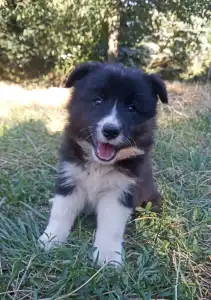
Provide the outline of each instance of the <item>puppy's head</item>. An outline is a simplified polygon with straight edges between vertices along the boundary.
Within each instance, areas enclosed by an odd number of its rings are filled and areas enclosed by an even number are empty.
[[[86,151],[91,151],[92,157],[100,163],[112,164],[121,157],[120,152],[124,149],[132,147],[133,156],[137,148],[137,154],[143,154],[144,143],[148,140],[152,138],[153,126],[149,126],[156,115],[156,109],[158,98],[164,103],[168,103],[167,92],[165,86],[159,76],[154,74],[150,75],[146,74],[140,70],[131,68],[127,68],[119,64],[93,63],[85,63],[75,68],[68,78],[66,84],[67,88],[73,87],[72,96],[68,106],[70,121],[71,134],[78,140]]]

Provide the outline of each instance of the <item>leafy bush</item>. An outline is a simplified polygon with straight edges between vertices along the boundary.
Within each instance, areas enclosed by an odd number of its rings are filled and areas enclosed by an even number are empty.
[[[101,29],[99,25],[98,6],[93,4],[88,1],[80,1],[85,3],[82,7],[75,1],[55,1],[43,0],[35,1],[26,0],[22,1],[17,1],[12,7],[9,3],[1,8],[0,19],[0,29],[1,33],[0,37],[2,56],[9,64],[12,68],[26,71],[26,69],[32,70],[41,71],[57,66],[60,68],[69,67],[78,61],[89,59],[94,59],[95,53],[95,44],[98,44]]]
[[[0,71],[5,73],[19,72],[19,75],[34,77],[52,70],[60,70],[65,74],[74,64],[87,60],[103,60],[107,58],[108,30],[109,18],[112,14],[114,0],[82,0],[78,1],[74,0],[67,1],[57,0],[40,0],[36,1],[28,0],[6,0],[0,7]],[[134,2],[122,0],[117,11],[120,16],[119,55],[118,60],[129,65],[137,65],[153,71],[163,71],[169,76],[170,72],[174,76],[179,73],[188,78],[204,71],[208,66],[211,60],[210,56],[211,48],[210,34],[211,24],[207,22],[208,11],[207,7],[209,1],[205,0],[195,2],[167,0],[164,6],[162,1],[148,1],[148,3],[141,1]]]
[[[171,13],[163,14],[155,10],[152,15],[153,25],[153,33],[142,41],[143,45],[151,43],[154,47],[154,52],[151,56],[151,60],[148,69],[155,69],[158,71],[163,71],[169,75],[168,70],[171,70],[173,73],[179,71],[180,75],[185,78],[193,76],[203,71],[203,67],[207,67],[206,59],[209,60],[208,57],[211,51],[211,44],[208,40],[209,33],[211,32],[211,27],[207,26],[207,22],[196,16],[192,16],[190,24],[180,20],[174,15]]]

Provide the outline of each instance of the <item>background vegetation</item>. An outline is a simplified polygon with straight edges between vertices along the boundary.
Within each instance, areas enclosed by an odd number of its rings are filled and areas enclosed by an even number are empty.
[[[7,78],[13,75],[31,78],[46,74],[52,79],[56,77],[61,79],[60,75],[65,74],[77,63],[87,60],[108,60],[116,59],[129,65],[137,65],[149,71],[161,71],[165,78],[206,78],[211,61],[211,29],[210,12],[211,6],[209,0],[201,0],[197,1],[187,0],[176,1],[172,0],[159,1],[155,0],[77,0],[70,0],[66,1],[60,0],[41,0],[37,1],[29,0],[3,0],[0,7],[0,71]]]

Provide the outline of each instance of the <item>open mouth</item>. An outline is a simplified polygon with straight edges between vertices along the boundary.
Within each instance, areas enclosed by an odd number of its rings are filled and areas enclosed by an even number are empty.
[[[96,146],[95,153],[98,158],[103,161],[107,161],[107,162],[112,160],[116,155],[116,150],[114,146],[108,143],[106,143],[98,142]]]

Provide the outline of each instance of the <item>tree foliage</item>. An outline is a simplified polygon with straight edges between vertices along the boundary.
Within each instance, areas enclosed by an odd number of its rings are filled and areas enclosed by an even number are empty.
[[[148,69],[173,67],[189,74],[194,71],[190,66],[197,55],[203,51],[203,58],[199,58],[202,67],[209,64],[210,38],[210,31],[211,27],[208,22],[210,15],[210,5],[208,0],[201,0],[197,1],[187,0],[178,1],[174,0],[159,1],[155,0],[141,1],[121,0],[70,0],[66,1],[60,0],[5,0],[0,7],[0,69],[9,68],[10,72],[17,71],[35,76],[53,69],[59,69],[66,73],[74,64],[86,60],[103,60],[118,54],[118,60],[130,65],[138,65]]]

